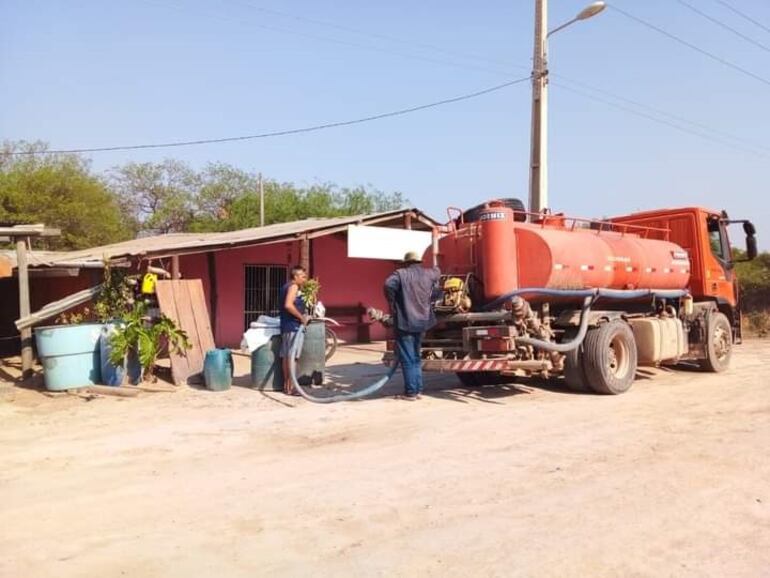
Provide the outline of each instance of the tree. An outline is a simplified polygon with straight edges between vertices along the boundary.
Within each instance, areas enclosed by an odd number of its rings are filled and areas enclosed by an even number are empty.
[[[160,234],[186,231],[196,213],[195,202],[198,196],[201,182],[198,174],[185,163],[170,158],[158,163],[147,162],[143,163],[131,162],[123,166],[114,168],[110,175],[110,183],[121,199],[122,208],[131,218],[135,227],[139,230],[154,234]]]
[[[265,200],[265,225],[311,218],[348,216],[368,214],[399,209],[405,206],[406,201],[399,193],[389,194],[365,187],[347,188],[339,188],[331,184],[315,185],[305,188],[299,188],[292,184],[269,180],[264,182]],[[192,224],[192,229],[198,231],[222,231],[256,227],[260,225],[260,203],[256,180],[249,181],[248,189],[233,197],[228,198],[227,209],[219,212],[220,217],[215,217],[213,213],[201,213]]]
[[[103,179],[91,172],[89,162],[78,155],[66,154],[35,154],[16,156],[12,152],[25,152],[40,153],[47,150],[47,144],[39,142],[31,143],[21,142],[5,142],[0,149],[0,223],[13,225],[18,224],[43,223],[49,226],[60,228],[62,233],[59,238],[48,238],[43,241],[50,249],[79,249],[111,243],[131,238],[133,231],[125,226],[117,199],[107,186]]]
[[[770,252],[763,252],[752,261],[736,263],[736,271],[740,286],[743,306],[746,311],[755,311],[770,310]],[[733,255],[735,259],[745,259],[745,252],[739,249],[733,249]]]

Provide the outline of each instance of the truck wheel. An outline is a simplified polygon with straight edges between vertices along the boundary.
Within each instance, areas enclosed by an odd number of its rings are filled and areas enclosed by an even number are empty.
[[[707,329],[706,358],[699,361],[700,368],[706,371],[717,373],[721,372],[727,369],[730,362],[732,351],[732,329],[728,318],[722,313],[712,313],[708,318]]]
[[[637,367],[637,350],[632,329],[625,321],[617,319],[601,325],[596,328],[589,330],[584,341],[582,359],[586,379],[589,386],[597,393],[611,395],[616,395],[626,392],[631,386],[634,380]]]
[[[582,342],[579,347],[565,354],[564,375],[564,381],[567,389],[577,392],[588,392],[592,390],[588,385],[585,376],[582,362],[584,346]],[[568,331],[565,335],[565,341],[571,341],[576,335],[578,331]]]
[[[504,376],[497,372],[485,371],[479,372],[456,372],[457,377],[464,387],[474,388],[492,385],[501,385],[511,383],[516,380],[514,376]]]

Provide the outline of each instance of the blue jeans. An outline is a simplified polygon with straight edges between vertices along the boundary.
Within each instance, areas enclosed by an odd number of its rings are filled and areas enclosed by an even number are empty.
[[[423,390],[423,384],[420,352],[421,348],[422,334],[398,331],[396,333],[396,350],[402,369],[405,387],[405,394],[410,396],[414,395],[421,394]]]

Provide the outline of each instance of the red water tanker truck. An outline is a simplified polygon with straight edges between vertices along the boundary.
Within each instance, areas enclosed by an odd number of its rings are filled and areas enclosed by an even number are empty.
[[[424,371],[454,372],[465,385],[474,386],[512,381],[517,376],[562,377],[568,389],[618,395],[631,388],[638,366],[670,365],[687,362],[716,373],[728,368],[733,344],[741,341],[740,297],[727,230],[729,224],[743,223],[749,260],[756,255],[755,228],[749,221],[731,221],[725,213],[695,207],[644,212],[604,220],[572,219],[561,214],[529,214],[515,198],[485,203],[451,217],[436,246],[425,259],[436,259],[443,275],[435,304],[438,324],[424,338],[422,349]]]

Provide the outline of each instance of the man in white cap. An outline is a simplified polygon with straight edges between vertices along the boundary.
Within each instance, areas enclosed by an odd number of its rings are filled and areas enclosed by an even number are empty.
[[[421,344],[424,333],[434,325],[436,321],[432,304],[434,293],[438,287],[440,272],[437,267],[427,268],[422,265],[422,260],[416,252],[412,251],[405,254],[403,265],[387,278],[384,288],[393,318],[396,335],[396,352],[402,367],[405,388],[404,395],[399,397],[406,400],[415,400],[420,398],[423,388],[421,358]]]

